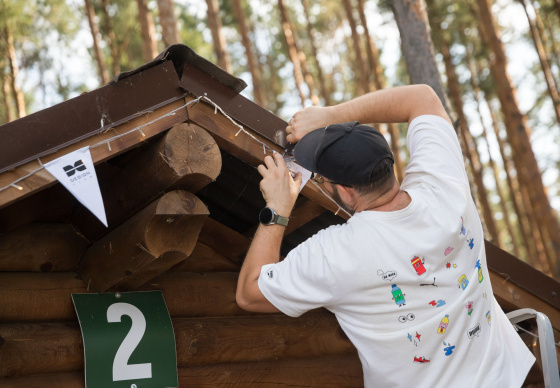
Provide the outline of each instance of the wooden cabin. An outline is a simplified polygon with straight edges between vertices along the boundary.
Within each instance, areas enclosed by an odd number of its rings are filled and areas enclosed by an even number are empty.
[[[182,45],[173,45],[153,61],[133,71],[121,74],[103,87],[0,127],[0,208],[0,387],[84,387],[84,345],[72,294],[111,293],[118,297],[120,292],[161,290],[172,322],[176,346],[178,381],[180,387],[270,387],[287,386],[310,387],[363,387],[362,367],[356,352],[331,313],[321,308],[294,319],[280,314],[246,313],[235,304],[235,291],[239,269],[258,223],[258,214],[264,203],[259,188],[260,176],[255,168],[271,150],[284,151],[286,122],[239,94],[247,85]],[[488,242],[488,258],[495,295],[506,312],[528,306],[548,315],[557,334],[560,327],[560,284]],[[42,167],[46,163],[88,145],[94,162],[109,227],[103,225]],[[337,206],[309,181],[299,196],[282,245],[282,256],[320,229],[346,220],[335,214]],[[542,383],[542,373],[535,367],[530,380],[537,386]],[[522,332],[525,341],[532,346],[533,336]],[[528,332],[536,332],[530,321],[523,326]]]

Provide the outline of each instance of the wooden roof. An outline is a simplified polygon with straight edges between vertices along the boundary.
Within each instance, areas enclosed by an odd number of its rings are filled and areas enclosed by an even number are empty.
[[[107,229],[43,169],[16,184],[23,189],[10,188],[0,192],[0,323],[0,377],[13,377],[14,386],[28,386],[36,378],[44,382],[52,377],[62,386],[70,386],[79,380],[80,349],[74,350],[76,327],[56,323],[76,321],[70,292],[162,289],[178,336],[194,338],[207,348],[193,349],[178,341],[180,376],[201,379],[213,370],[228,370],[248,385],[247,372],[269,376],[293,370],[293,363],[307,366],[310,376],[296,375],[300,382],[312,377],[319,379],[326,367],[349,386],[360,386],[362,372],[354,350],[330,314],[323,310],[307,314],[298,321],[278,315],[249,314],[235,305],[235,286],[239,269],[257,225],[258,213],[264,204],[258,185],[261,178],[255,168],[264,159],[263,147],[283,152],[286,122],[239,94],[245,84],[194,53],[187,46],[175,45],[141,68],[121,75],[104,87],[0,127],[0,187],[4,187],[37,169],[44,163],[82,147],[95,145],[123,133],[122,138],[91,149],[108,218]],[[556,329],[560,329],[560,284],[488,242],[488,261],[495,295],[506,311],[529,306],[548,315]],[[322,228],[345,220],[333,214],[338,207],[309,182],[299,196],[281,248],[283,255]],[[38,351],[19,341],[11,354],[2,347],[2,339],[15,337],[23,321],[22,331],[37,323],[53,323],[46,329],[67,337],[72,352],[44,367],[19,364],[9,357],[16,351],[32,353]],[[248,349],[223,351],[207,337],[230,338],[249,327],[256,332],[244,335]],[[267,330],[280,338],[276,344],[265,344],[262,336]],[[301,332],[310,327],[316,332],[309,334],[301,349],[293,344],[303,340]],[[279,370],[266,373],[273,359]],[[270,346],[258,354],[249,348]],[[352,379],[344,375],[343,368],[353,372]],[[214,323],[202,318],[219,317]],[[198,332],[191,325],[207,328]],[[58,377],[41,375],[56,372]],[[208,98],[195,103],[200,95]],[[225,328],[240,327],[240,332]],[[133,131],[141,125],[142,133]]]

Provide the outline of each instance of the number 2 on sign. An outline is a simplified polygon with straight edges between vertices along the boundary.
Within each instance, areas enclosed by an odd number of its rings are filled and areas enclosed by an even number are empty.
[[[151,363],[135,364],[128,364],[129,358],[140,342],[145,332],[146,326],[146,321],[144,316],[140,310],[134,305],[127,303],[115,303],[110,305],[107,311],[107,321],[111,323],[116,322],[121,322],[121,316],[126,315],[132,319],[132,325],[128,333],[116,353],[113,364],[113,381],[152,378],[152,367]]]

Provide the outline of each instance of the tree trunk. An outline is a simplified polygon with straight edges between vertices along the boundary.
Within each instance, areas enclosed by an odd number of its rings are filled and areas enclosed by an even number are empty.
[[[171,46],[169,45],[180,43],[180,36],[179,32],[177,28],[177,20],[175,16],[174,7],[174,0],[158,0],[159,19],[162,30],[162,38],[165,47]]]
[[[511,201],[518,219],[518,224],[524,243],[527,254],[527,261],[534,267],[542,270],[542,266],[539,257],[536,241],[530,233],[532,227],[528,212],[519,189],[519,184],[516,178],[512,178],[514,168],[510,159],[506,154],[504,142],[500,135],[497,119],[493,109],[487,99],[486,101],[491,117],[494,131],[498,144],[503,163],[506,179],[510,193]]]
[[[147,5],[147,0],[137,0],[143,46],[143,58],[145,62],[150,62],[158,55],[157,42],[155,35],[155,26],[153,16]]]
[[[368,72],[362,53],[360,45],[360,39],[356,27],[356,22],[354,18],[351,4],[349,0],[343,0],[345,10],[351,31],[352,38],[355,56],[357,64],[354,67],[354,74],[356,74],[356,66],[359,73],[359,77],[355,77],[355,80],[359,82],[357,86],[358,94],[362,94],[370,92]]]
[[[302,106],[303,108],[305,105],[305,96],[302,87],[304,81],[303,74],[300,62],[298,56],[298,52],[293,34],[287,15],[286,10],[283,3],[283,0],[278,0],[278,8],[280,13],[281,21],[282,26],[288,49],[290,59],[293,65],[293,68],[296,86],[298,91]]]
[[[364,29],[364,34],[366,38],[366,49],[368,60],[369,68],[373,78],[375,89],[380,90],[385,88],[386,82],[379,58],[379,53],[375,43],[371,37],[367,24],[367,20],[365,14],[364,0],[358,0],[358,4],[361,23]],[[401,141],[398,126],[394,123],[387,124],[387,128],[391,138],[391,147],[393,151],[395,160],[395,170],[397,178],[401,183],[404,178],[404,163],[400,155],[401,147]]]
[[[21,118],[26,116],[26,109],[25,104],[24,95],[21,89],[18,84],[17,80],[19,72],[19,67],[17,61],[12,32],[9,26],[7,24],[5,27],[5,34],[7,47],[6,48],[9,66],[11,74],[10,76],[11,86],[12,95],[15,102],[17,118]]]
[[[410,84],[427,84],[431,86],[437,94],[446,110],[451,117],[449,104],[436,63],[435,56],[427,14],[425,0],[393,0],[392,7],[399,30],[401,38],[401,45],[410,79]]]
[[[447,75],[447,84],[453,105],[456,113],[459,119],[459,128],[466,147],[465,151],[470,163],[475,182],[483,216],[491,238],[496,240],[496,245],[501,246],[500,238],[496,227],[495,222],[488,198],[488,193],[484,185],[483,178],[483,170],[478,151],[476,142],[469,129],[467,120],[463,110],[463,103],[457,75],[454,68],[447,44],[442,38],[441,47],[441,52],[443,56]]]
[[[550,37],[551,37],[550,42],[551,47],[557,68],[560,68],[560,53],[558,48],[556,44],[556,39],[554,39],[554,32],[552,24],[550,18],[552,17],[548,14],[545,14],[545,17],[546,29]]]
[[[90,28],[93,40],[93,46],[98,69],[99,76],[102,86],[109,82],[109,76],[105,62],[105,58],[100,46],[100,36],[101,36],[97,22],[95,12],[91,0],[85,0],[85,6],[86,14]]]
[[[331,99],[329,90],[327,89],[326,82],[323,72],[322,67],[319,61],[318,55],[318,51],[313,30],[310,21],[308,5],[307,0],[301,0],[304,11],[306,22],[306,27],[308,35],[308,38],[310,42],[315,63],[319,82],[319,87],[326,106],[331,105],[332,101]]]
[[[496,30],[494,19],[491,13],[489,0],[477,0],[477,6],[479,24],[483,38],[490,47],[494,55],[490,58],[490,69],[497,86],[498,95],[504,115],[508,138],[513,150],[513,158],[516,169],[519,175],[520,185],[527,188],[535,216],[550,237],[550,242],[552,246],[554,259],[550,264],[554,278],[560,277],[557,264],[560,259],[560,225],[557,218],[557,214],[551,206],[545,190],[539,168],[529,140],[530,128],[527,123],[526,116],[521,113],[517,105],[515,94],[515,88],[512,84],[507,71],[507,61],[503,45]]]
[[[112,61],[112,68],[113,76],[119,75],[120,71],[120,58],[117,39],[114,30],[111,18],[108,12],[108,0],[102,0],[102,10],[104,17],[105,21],[104,26],[107,34],[108,42],[110,49]]]
[[[3,98],[4,104],[4,108],[5,112],[4,112],[6,123],[14,120],[14,117],[11,105],[11,95],[10,82],[9,75],[4,72],[5,67],[2,59],[0,63],[2,87]]]
[[[231,61],[228,53],[226,49],[226,43],[222,31],[222,23],[219,11],[219,6],[217,0],[206,0],[207,6],[207,12],[208,24],[212,34],[214,50],[217,58],[217,65],[229,73],[232,73],[231,65]]]
[[[535,48],[536,49],[547,86],[550,97],[552,101],[553,107],[558,123],[560,124],[560,97],[558,93],[558,89],[551,70],[549,58],[543,46],[543,40],[535,21],[531,18],[527,7],[528,5],[525,0],[519,0],[523,7],[528,21]],[[531,3],[529,1],[529,5],[533,8]]]
[[[248,63],[249,70],[251,74],[253,86],[253,95],[256,103],[266,108],[266,96],[262,87],[261,86],[261,77],[258,58],[254,54],[248,31],[247,24],[243,10],[241,0],[233,0],[232,3],[234,14],[237,21],[239,31],[245,51]]]

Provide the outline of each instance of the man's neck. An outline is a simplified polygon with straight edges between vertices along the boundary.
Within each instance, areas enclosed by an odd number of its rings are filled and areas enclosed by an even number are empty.
[[[369,210],[372,211],[377,211],[386,212],[400,210],[404,208],[410,204],[411,199],[408,193],[400,189],[399,185],[396,181],[391,189],[383,194],[372,198],[362,197],[363,201],[359,201],[356,205],[355,210],[356,212]]]

